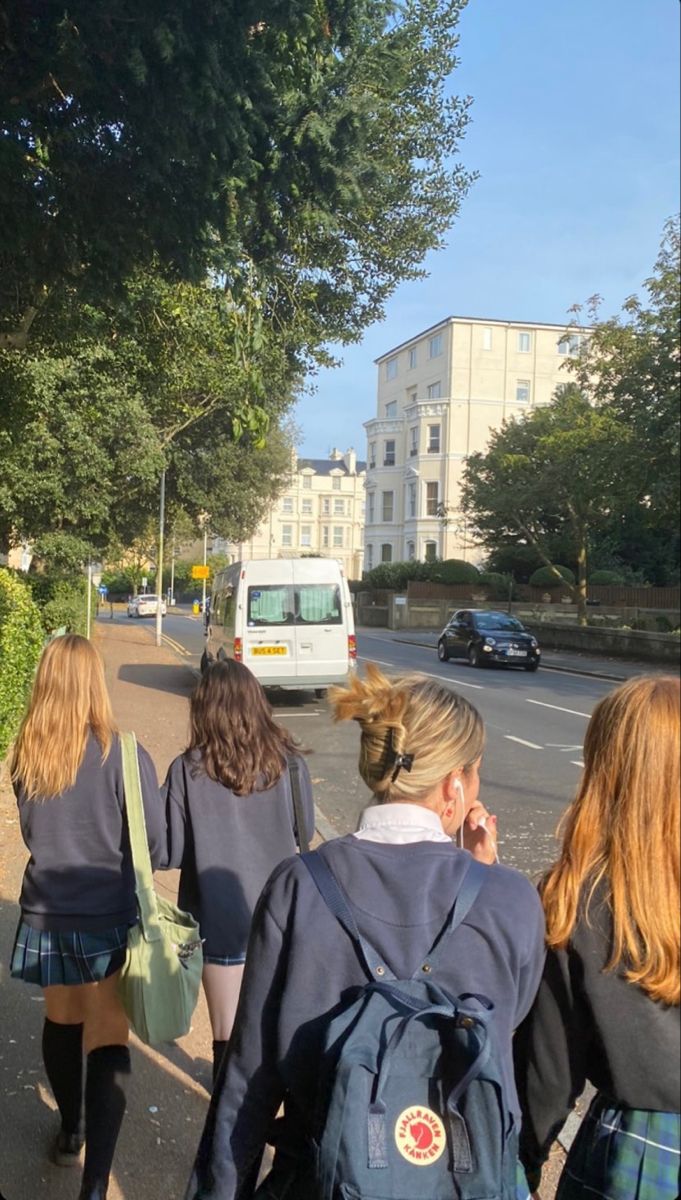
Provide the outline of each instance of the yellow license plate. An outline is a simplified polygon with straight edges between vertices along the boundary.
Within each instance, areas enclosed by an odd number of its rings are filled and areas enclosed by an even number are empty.
[[[287,647],[283,646],[257,646],[252,648],[251,652],[253,656],[283,656],[287,655]]]

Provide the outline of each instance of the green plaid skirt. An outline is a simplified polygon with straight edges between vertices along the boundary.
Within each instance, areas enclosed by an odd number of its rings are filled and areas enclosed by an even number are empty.
[[[10,973],[12,977],[44,988],[55,985],[76,985],[101,981],[122,967],[126,955],[128,926],[119,926],[110,930],[94,933],[75,932],[61,933],[34,929],[21,920],[17,930],[11,960]]]
[[[603,1096],[597,1095],[581,1125],[571,1149],[557,1189],[556,1200],[678,1200],[681,1190],[681,1114],[611,1108]]]

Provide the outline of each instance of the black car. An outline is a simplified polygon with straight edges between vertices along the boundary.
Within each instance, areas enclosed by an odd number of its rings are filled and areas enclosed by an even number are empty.
[[[502,611],[482,610],[460,610],[454,614],[440,636],[437,649],[440,661],[447,661],[452,657],[465,656],[472,667],[479,667],[491,662],[512,666],[521,666],[528,671],[535,671],[539,668],[541,652],[536,638],[526,630],[518,619]]]

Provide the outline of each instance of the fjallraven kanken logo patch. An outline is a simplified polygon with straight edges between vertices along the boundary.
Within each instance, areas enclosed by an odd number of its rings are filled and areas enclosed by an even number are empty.
[[[446,1147],[446,1135],[444,1125],[435,1112],[421,1106],[415,1106],[404,1110],[398,1118],[395,1127],[395,1142],[400,1153],[408,1162],[418,1166],[427,1166],[435,1162],[440,1158]]]

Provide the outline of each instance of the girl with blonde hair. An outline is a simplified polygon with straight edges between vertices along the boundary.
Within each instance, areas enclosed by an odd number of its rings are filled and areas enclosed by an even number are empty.
[[[586,734],[583,778],[576,798],[563,818],[561,855],[541,883],[549,949],[543,982],[531,1013],[516,1039],[517,1075],[525,1112],[521,1154],[532,1184],[539,1187],[541,1167],[572,1106],[589,1080],[597,1092],[570,1152],[557,1193],[558,1200],[678,1200],[681,1158],[680,1001],[680,809],[679,784],[680,684],[675,677],[637,678],[616,689],[596,706]]]
[[[250,1200],[257,1193],[259,1200],[316,1200],[321,1193],[315,1178],[314,1143],[319,1134],[318,1084],[329,1015],[368,980],[358,946],[364,938],[398,980],[411,979],[443,930],[471,867],[471,855],[490,865],[496,860],[495,823],[479,801],[479,769],[485,740],[481,716],[466,699],[432,679],[416,676],[389,678],[370,664],[365,675],[330,693],[337,720],[355,720],[361,731],[359,772],[374,797],[355,833],[327,842],[302,861],[299,856],[285,860],[271,876],[259,900],[251,930],[242,991],[233,1034],[216,1086],[186,1200]],[[434,981],[451,995],[479,992],[493,1002],[506,1096],[519,1119],[512,1064],[512,1032],[528,1011],[540,979],[544,954],[542,909],[534,887],[516,871],[501,865],[483,866],[480,891],[461,921],[444,941]],[[333,916],[315,884],[308,861],[321,859],[333,876],[357,930],[357,939]],[[273,1169],[259,1188],[256,1180],[266,1142],[277,1142]],[[497,1195],[507,1197],[500,1154]],[[510,1158],[511,1185],[515,1190],[515,1162]],[[285,1114],[271,1131],[281,1103]],[[374,1194],[386,1191],[377,1179]],[[468,850],[455,845],[460,837]]]
[[[45,1011],[42,1046],[45,1067],[62,1120],[51,1157],[58,1166],[78,1166],[84,1140],[85,1154],[80,1200],[104,1200],[113,1156],[126,1105],[125,1094],[130,1067],[127,1020],[117,994],[118,974],[124,961],[128,929],[137,919],[133,868],[125,815],[121,749],[110,706],[101,659],[89,641],[75,634],[54,639],[42,653],[28,709],[14,747],[11,770],[23,837],[30,854],[23,880],[20,900],[21,916],[12,955],[11,976],[43,988]],[[151,861],[158,866],[165,848],[165,826],[155,769],[146,751],[137,748]],[[84,1098],[85,1139],[81,1129]],[[86,1064],[83,1090],[83,1056]]]

